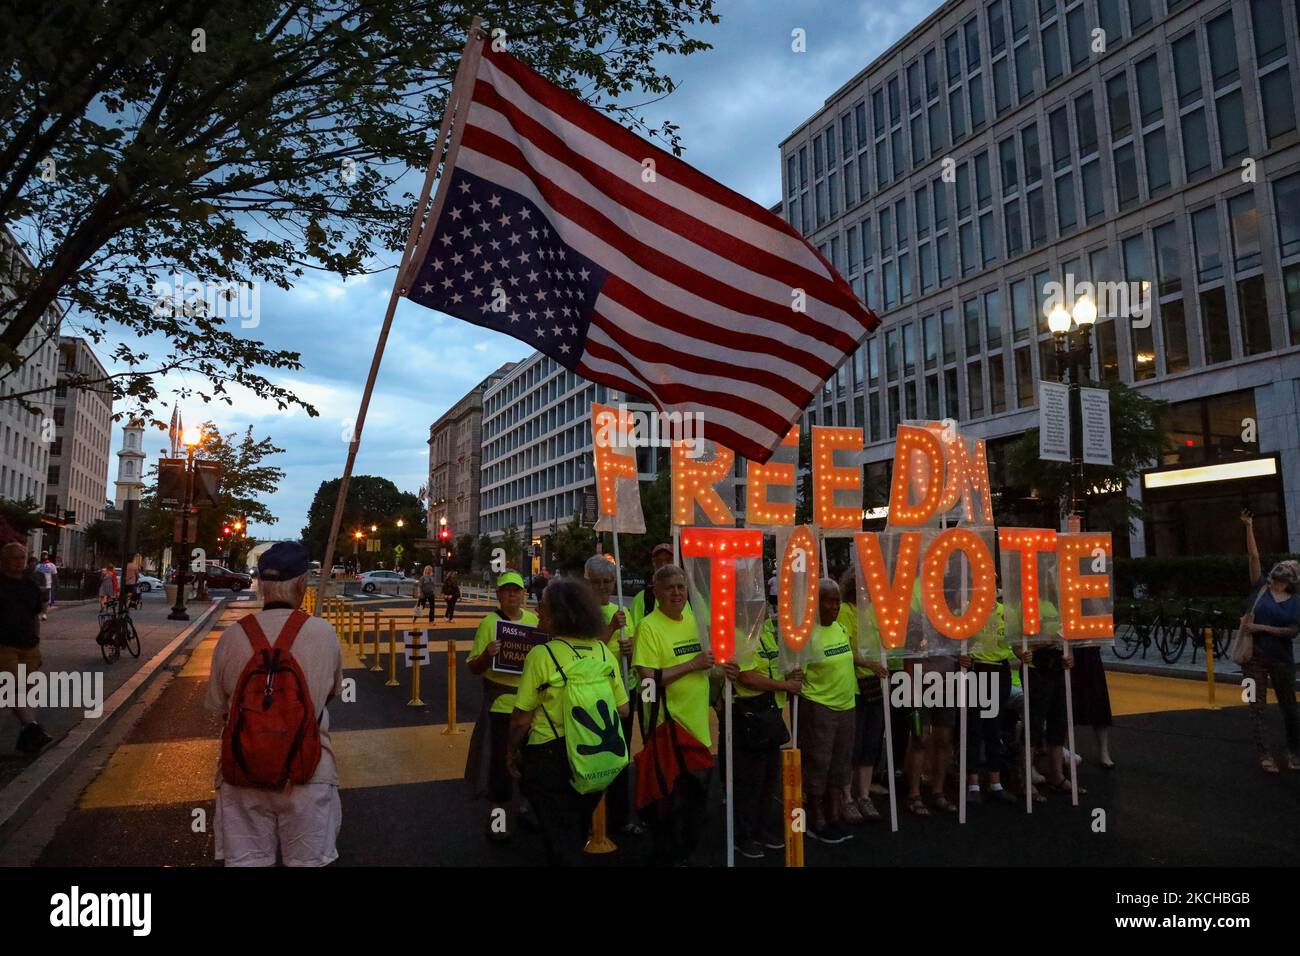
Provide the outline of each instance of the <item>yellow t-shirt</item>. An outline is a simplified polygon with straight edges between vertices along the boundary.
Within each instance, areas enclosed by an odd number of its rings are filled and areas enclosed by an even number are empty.
[[[1005,610],[1002,602],[998,602],[985,625],[971,640],[969,646],[972,660],[984,663],[997,663],[1012,659],[1014,655],[1006,639],[1006,631]]]
[[[614,615],[620,608],[618,604],[613,602],[602,605],[602,611],[605,622],[607,626]],[[616,658],[620,655],[619,640],[619,632],[616,630],[607,643],[607,647]],[[628,620],[630,616],[625,611],[625,625],[623,629],[624,636],[630,639],[633,633]]]
[[[547,743],[564,736],[564,719],[562,709],[562,691],[564,680],[556,666],[556,661],[562,668],[576,659],[592,656],[609,656],[602,642],[589,639],[561,638],[533,648],[525,660],[523,673],[519,678],[519,688],[514,705],[515,709],[533,712],[533,719],[527,742],[530,745]],[[613,667],[610,679],[615,703],[619,708],[629,701],[615,661],[611,659]]]
[[[810,658],[803,666],[804,679],[801,690],[802,697],[837,711],[854,709],[857,686],[852,649],[848,636],[837,621],[828,626],[815,625],[810,642]]]
[[[657,606],[640,624],[634,646],[632,666],[656,669],[667,669],[690,661],[702,652],[694,618],[684,613],[681,620],[673,621]],[[700,670],[681,676],[667,687],[667,703],[675,721],[706,746],[712,746],[709,718],[710,682],[708,670]],[[648,721],[650,707],[647,703],[644,715]],[[659,712],[661,722],[664,712],[662,705]]]
[[[758,643],[747,659],[736,661],[741,672],[757,672],[760,676],[777,681],[784,680],[784,675],[780,664],[774,623],[770,617],[763,624]],[[736,682],[733,691],[735,698],[751,698],[767,692],[746,687],[743,683]],[[788,695],[783,691],[774,692],[777,705],[784,708]]]
[[[507,620],[494,610],[485,615],[476,629],[474,643],[469,657],[473,658],[481,656],[488,644],[495,640],[496,623],[500,620]],[[494,671],[489,661],[488,669],[484,671],[482,676],[486,680],[509,687],[518,688],[521,676]],[[499,696],[492,704],[490,712],[496,714],[510,714],[516,707],[515,693],[507,693]],[[533,612],[523,608],[521,618],[515,623],[536,627],[538,623],[538,616]]]
[[[844,630],[849,639],[855,661],[855,677],[859,680],[866,679],[874,676],[873,672],[867,667],[856,661],[867,652],[860,647],[859,640],[859,621],[857,607],[847,601],[843,601],[836,621]],[[879,645],[877,640],[874,660],[879,660]]]

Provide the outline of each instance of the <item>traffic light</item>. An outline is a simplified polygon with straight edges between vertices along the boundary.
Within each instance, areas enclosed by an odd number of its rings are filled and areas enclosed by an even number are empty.
[[[222,530],[222,535],[226,536],[231,534],[232,530],[231,526],[225,525]]]
[[[451,530],[446,526],[442,526],[439,532],[440,541],[447,542],[451,540]]]

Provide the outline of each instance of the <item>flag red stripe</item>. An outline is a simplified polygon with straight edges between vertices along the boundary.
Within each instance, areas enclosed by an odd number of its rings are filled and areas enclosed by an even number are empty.
[[[679,382],[651,382],[628,356],[616,349],[609,348],[600,341],[589,339],[586,345],[585,354],[619,364],[646,384],[662,400],[670,404],[686,403],[720,409],[751,421],[757,426],[779,433],[786,429],[785,418],[770,409],[741,395],[717,391]]]
[[[847,300],[844,288],[829,278],[820,276],[784,257],[744,241],[655,197],[640,185],[633,184],[577,153],[550,130],[505,99],[490,82],[480,79],[475,88],[474,100],[502,114],[523,136],[558,162],[570,168],[607,197],[658,225],[760,276],[792,287],[805,289],[812,297],[847,312],[860,307],[849,288]]]
[[[723,329],[666,306],[616,275],[610,274],[601,289],[603,294],[643,316],[650,316],[669,333],[716,341],[725,346],[734,345],[738,350],[779,356],[803,366],[823,380],[833,374],[835,368],[816,355],[770,337],[753,333]]]
[[[786,399],[800,409],[807,405],[811,397],[810,392],[797,386],[787,378],[764,369],[738,365],[688,353],[638,337],[597,311],[593,315],[593,323],[599,327],[625,351],[643,361],[673,366],[686,372],[729,378],[764,388]]]
[[[475,150],[514,168],[527,177],[554,210],[659,277],[694,295],[730,309],[769,320],[805,334],[810,333],[809,325],[816,321],[806,313],[798,313],[729,284],[717,280],[636,239],[602,213],[557,186],[533,167],[517,146],[480,127],[468,126],[463,133],[462,148]],[[858,340],[839,330],[823,323],[817,323],[816,336],[844,353],[856,348]],[[613,263],[599,263],[603,268],[610,269]]]

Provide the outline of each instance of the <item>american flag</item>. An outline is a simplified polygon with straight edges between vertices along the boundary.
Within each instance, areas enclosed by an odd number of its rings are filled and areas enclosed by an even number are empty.
[[[417,303],[521,339],[587,379],[644,397],[666,412],[703,412],[705,436],[752,460],[765,461],[816,392],[879,322],[823,257],[780,218],[645,141],[503,52],[483,46],[466,111],[458,113],[462,139],[450,166],[440,212],[421,237],[405,295]]]

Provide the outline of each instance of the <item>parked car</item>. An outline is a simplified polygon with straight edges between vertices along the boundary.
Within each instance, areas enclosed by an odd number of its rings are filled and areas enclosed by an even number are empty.
[[[232,571],[218,565],[209,565],[206,572],[206,581],[208,589],[219,588],[228,588],[236,593],[251,586],[251,575]]]
[[[344,565],[340,564],[333,564],[331,572],[331,578],[336,579],[346,576],[347,571]]]
[[[154,589],[162,589],[164,586],[161,580],[153,576],[141,574],[138,578],[140,592],[148,592]]]
[[[356,575],[356,580],[363,582],[362,589],[365,593],[373,593],[380,585],[396,585],[406,580],[404,576],[394,571],[384,570],[375,570]]]

